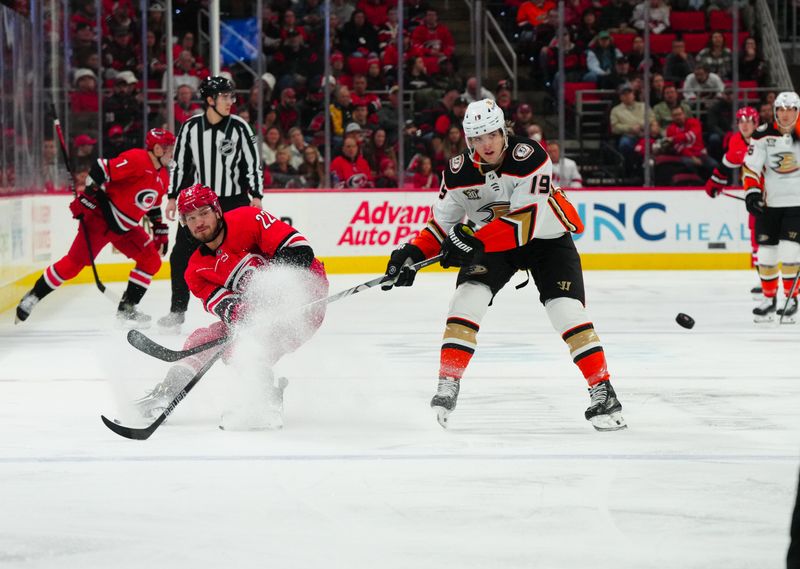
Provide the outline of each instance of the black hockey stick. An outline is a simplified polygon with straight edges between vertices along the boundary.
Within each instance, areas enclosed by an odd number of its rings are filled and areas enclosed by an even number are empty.
[[[63,160],[68,174],[71,190],[74,198],[77,198],[77,189],[75,184],[74,175],[70,163],[66,143],[56,111],[55,105],[51,103],[51,112],[53,117],[54,127],[59,140]],[[85,222],[81,216],[78,220],[85,238],[88,253],[95,282],[97,287],[103,295],[111,301],[116,303],[120,303],[120,298],[111,291],[107,289],[100,279],[94,260],[94,255]]]
[[[175,397],[166,408],[152,424],[147,427],[139,428],[127,427],[116,423],[101,414],[102,421],[110,430],[119,435],[126,438],[136,440],[145,440],[149,438],[167,418],[174,410],[177,405],[181,402],[212,366],[224,353],[224,349],[220,349],[217,353],[212,356],[209,360],[194,376],[180,392]]]
[[[225,343],[229,340],[230,336],[224,336],[203,344],[198,345],[186,350],[172,350],[163,346],[146,336],[138,330],[133,329],[128,332],[127,338],[129,343],[137,349],[149,355],[166,362],[174,362]],[[314,301],[299,308],[299,310],[304,311],[322,304],[328,304],[382,284],[392,279],[384,275],[371,280],[322,299]],[[416,271],[440,261],[441,255],[437,255],[410,266]]]

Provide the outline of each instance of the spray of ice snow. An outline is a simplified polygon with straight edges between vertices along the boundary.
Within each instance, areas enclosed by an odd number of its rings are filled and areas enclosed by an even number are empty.
[[[283,266],[270,266],[253,274],[243,298],[246,316],[236,325],[234,351],[229,363],[232,369],[226,407],[221,420],[225,429],[277,428],[281,426],[280,411],[281,403],[272,369],[282,356],[299,348],[315,332],[315,324],[310,314],[302,308],[316,299],[314,292],[318,285],[318,277],[307,270]]]

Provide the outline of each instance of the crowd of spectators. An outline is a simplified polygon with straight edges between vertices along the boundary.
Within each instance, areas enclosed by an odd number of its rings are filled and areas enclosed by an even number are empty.
[[[452,32],[426,0],[405,3],[404,63],[405,125],[399,125],[398,51],[396,44],[399,25],[395,0],[336,0],[332,3],[330,77],[323,79],[323,9],[320,0],[275,0],[264,7],[262,40],[267,72],[259,79],[235,64],[221,72],[233,82],[239,95],[234,111],[250,123],[261,136],[266,188],[317,187],[324,183],[324,122],[329,115],[332,138],[331,186],[337,187],[394,187],[402,168],[407,186],[436,188],[446,161],[465,148],[461,123],[467,104],[485,97],[495,98],[515,132],[547,144],[531,104],[513,100],[510,80],[481,86],[475,77],[460,76]],[[712,29],[732,0],[650,0],[650,21],[644,22],[644,3],[627,0],[568,0],[566,7],[566,31],[560,42],[555,38],[558,22],[554,0],[506,0],[504,7],[518,24],[511,32],[519,51],[529,57],[534,84],[554,92],[562,80],[615,93],[620,99],[609,115],[609,134],[627,169],[640,172],[645,129],[653,141],[653,156],[674,156],[684,169],[702,177],[720,159],[734,109],[731,98],[732,56],[729,31]],[[196,89],[208,72],[207,55],[198,48],[198,3],[177,2],[187,12],[175,28],[175,38],[164,37],[164,8],[159,0],[151,0],[147,13],[146,61],[141,46],[140,17],[132,0],[103,0],[102,34],[96,28],[95,0],[72,0],[72,90],[70,94],[73,146],[102,134],[104,155],[140,144],[145,107],[149,126],[165,125],[169,103],[178,124],[204,110]],[[769,78],[753,30],[752,12],[743,8],[739,78],[748,85],[765,85]],[[643,26],[649,25],[651,36],[668,39],[645,60]],[[175,93],[165,98],[167,48],[174,56]],[[649,62],[652,79],[650,101],[643,101],[643,69]],[[98,116],[98,81],[103,83],[102,116]],[[564,78],[558,70],[559,49],[565,50]],[[146,67],[149,105],[144,106],[143,72]],[[331,90],[330,107],[324,110],[323,88]],[[644,105],[650,106],[652,124],[645,128]],[[398,164],[401,127],[404,163]],[[696,27],[686,28],[685,13]],[[96,38],[104,38],[98,55]]]

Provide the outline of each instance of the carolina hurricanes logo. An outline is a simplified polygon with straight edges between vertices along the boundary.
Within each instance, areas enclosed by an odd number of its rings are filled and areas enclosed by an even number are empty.
[[[153,208],[159,195],[157,191],[153,189],[143,189],[138,192],[134,199],[136,206],[145,211],[148,211]]]
[[[800,169],[800,165],[798,165],[796,156],[795,156],[794,152],[782,152],[772,156],[775,162],[771,169],[780,174],[787,174],[792,173]]]
[[[476,211],[487,214],[485,218],[480,221],[483,223],[488,223],[503,216],[509,212],[510,208],[510,202],[493,202],[483,206]]]
[[[358,173],[349,177],[347,181],[347,186],[351,188],[361,188],[366,187],[368,180],[367,176],[362,173]]]

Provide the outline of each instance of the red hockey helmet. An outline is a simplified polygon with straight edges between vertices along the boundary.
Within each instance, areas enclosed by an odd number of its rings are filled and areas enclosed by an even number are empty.
[[[759,112],[753,107],[748,106],[739,109],[736,114],[737,123],[743,119],[749,120],[758,125],[760,119]]]
[[[194,211],[203,207],[209,206],[221,216],[222,212],[218,198],[214,191],[209,187],[199,183],[197,183],[182,190],[179,195],[177,201],[177,209],[182,220],[184,220],[186,215]]]
[[[176,138],[169,130],[157,128],[153,128],[148,131],[146,137],[146,146],[147,150],[153,150],[156,144],[159,144],[164,147],[174,146]]]

